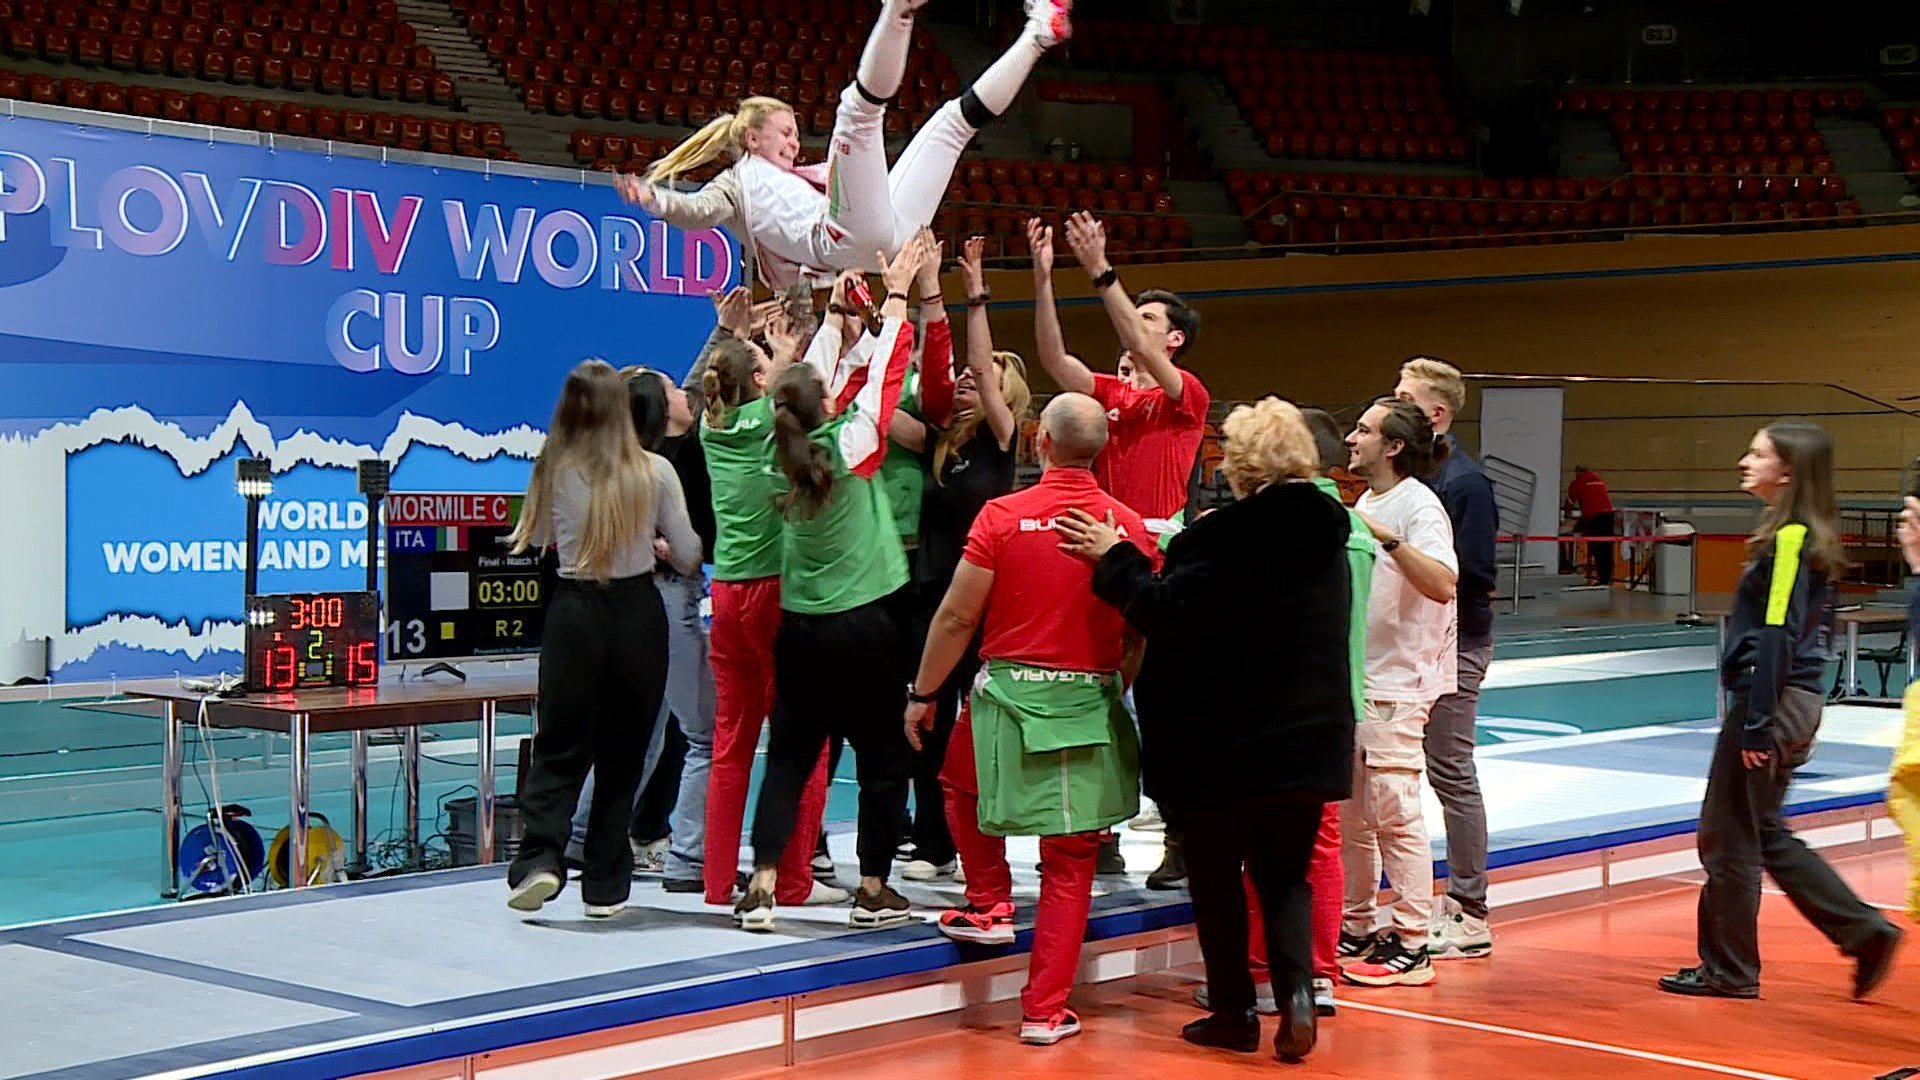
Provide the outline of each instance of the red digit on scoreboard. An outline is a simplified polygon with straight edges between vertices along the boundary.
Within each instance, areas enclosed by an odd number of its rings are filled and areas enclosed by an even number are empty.
[[[348,668],[348,684],[353,685],[373,685],[377,683],[377,666],[374,640],[362,640],[352,646]]]
[[[283,642],[276,642],[267,650],[265,668],[267,689],[293,689],[297,681],[297,656],[293,645]]]
[[[337,596],[323,600],[326,610],[326,628],[338,628],[342,626],[344,621],[344,600]]]

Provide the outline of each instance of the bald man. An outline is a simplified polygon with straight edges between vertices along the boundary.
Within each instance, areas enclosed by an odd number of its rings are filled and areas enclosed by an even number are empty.
[[[938,926],[948,937],[967,942],[1010,944],[1014,939],[1014,911],[1003,837],[1040,836],[1042,878],[1020,1034],[1022,1041],[1049,1046],[1080,1031],[1079,1018],[1067,1005],[1083,942],[1101,833],[1138,810],[1138,752],[1134,728],[1121,702],[1130,641],[1122,615],[1091,592],[1092,564],[1062,552],[1052,526],[1056,517],[1075,507],[1104,520],[1111,513],[1124,538],[1152,558],[1158,556],[1141,516],[1098,487],[1090,468],[1108,439],[1106,411],[1090,396],[1070,392],[1056,397],[1042,413],[1036,444],[1045,472],[1032,488],[986,502],[970,530],[960,565],[933,621],[905,716],[908,739],[918,748],[921,733],[932,727],[932,699],[979,628],[983,668],[956,723],[941,776],[950,828],[966,870],[967,906],[942,913]]]

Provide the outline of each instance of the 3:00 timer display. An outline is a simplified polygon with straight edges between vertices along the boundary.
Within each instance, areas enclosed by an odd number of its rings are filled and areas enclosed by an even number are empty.
[[[482,578],[475,582],[476,601],[479,605],[493,607],[531,607],[540,604],[540,578],[527,576],[523,577],[506,577]]]

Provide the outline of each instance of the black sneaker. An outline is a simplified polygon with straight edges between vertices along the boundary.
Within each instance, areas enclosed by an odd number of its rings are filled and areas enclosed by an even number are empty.
[[[763,889],[749,887],[744,895],[735,905],[733,913],[734,921],[741,929],[752,932],[771,932],[774,928],[774,901],[770,893]]]
[[[1121,851],[1118,836],[1108,836],[1102,840],[1097,852],[1096,871],[1097,876],[1121,876],[1127,874],[1127,867]]]
[[[1174,842],[1168,842],[1165,847],[1162,864],[1146,878],[1146,885],[1148,889],[1165,891],[1181,889],[1187,885],[1188,878],[1181,846]]]
[[[1703,967],[1695,966],[1658,979],[1658,986],[1662,991],[1684,996],[1717,997],[1751,1000],[1759,998],[1759,990],[1757,986],[1743,988],[1726,986],[1713,980]]]
[[[888,885],[883,884],[877,894],[870,894],[864,889],[858,890],[855,895],[853,908],[849,918],[849,926],[858,929],[870,929],[896,925],[912,920],[911,906],[908,900]]]
[[[1378,946],[1380,939],[1380,931],[1358,936],[1349,934],[1343,930],[1339,933],[1337,956],[1340,960],[1351,960],[1366,957]]]
[[[663,892],[680,894],[704,892],[704,881],[699,878],[663,878],[662,883]]]
[[[1397,933],[1387,933],[1367,957],[1343,968],[1343,976],[1357,985],[1382,987],[1398,985],[1423,986],[1433,982],[1436,974],[1424,944],[1415,950],[1404,946]]]
[[[1887,924],[1870,941],[1853,955],[1857,964],[1852,995],[1857,999],[1865,999],[1884,980],[1891,970],[1893,958],[1902,940],[1902,932],[1891,924]]]

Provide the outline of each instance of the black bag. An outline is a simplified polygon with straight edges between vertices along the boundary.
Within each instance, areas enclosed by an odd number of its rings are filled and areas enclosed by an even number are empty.
[[[1819,725],[1822,717],[1823,699],[1818,693],[1794,686],[1788,686],[1782,691],[1773,722],[1773,737],[1783,765],[1790,770],[1802,766],[1811,758]]]

